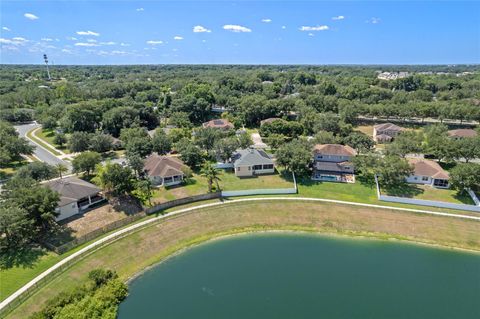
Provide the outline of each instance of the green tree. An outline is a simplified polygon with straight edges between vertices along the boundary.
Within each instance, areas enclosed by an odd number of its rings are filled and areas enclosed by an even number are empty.
[[[455,188],[462,191],[469,189],[480,191],[480,165],[472,163],[458,163],[450,172],[450,178],[449,183]]]
[[[151,198],[153,197],[152,186],[152,182],[148,179],[141,179],[136,181],[134,191],[131,193],[143,204],[149,203],[147,205],[152,206]]]
[[[14,206],[10,207],[2,203],[0,206],[0,253],[4,254],[8,251],[20,251],[33,239],[33,235],[35,231],[32,218],[31,220],[28,214],[24,209]]]
[[[237,139],[233,137],[229,137],[229,138],[220,139],[215,142],[214,147],[216,156],[224,162],[226,162],[230,159],[237,148],[238,148],[239,144]]]
[[[76,153],[77,152],[83,152],[89,149],[90,146],[91,134],[86,132],[75,132],[73,133],[72,133],[69,139],[68,145],[68,149],[72,152]]]
[[[219,176],[219,170],[213,167],[210,163],[206,162],[203,166],[201,170],[201,175],[205,177],[206,177],[208,185],[208,192],[211,193],[213,187],[213,183],[215,183],[217,192],[221,190],[219,185],[219,181],[221,181],[220,177]]]
[[[42,162],[35,161],[28,164],[18,169],[13,178],[19,178],[23,179],[27,178],[31,178],[37,181],[47,180],[55,177],[57,173],[55,167],[46,163]]]
[[[90,150],[95,152],[102,153],[107,152],[113,149],[113,139],[111,135],[106,134],[98,132],[93,134],[92,134],[90,138],[89,147]]]
[[[27,142],[27,140],[18,137],[18,134],[15,130],[13,126],[6,122],[0,121],[0,167],[4,166],[8,164],[13,161],[17,161],[22,159],[21,154],[28,155],[33,155],[34,147]]]
[[[126,167],[122,167],[120,164],[107,162],[105,165],[98,164],[96,167],[96,176],[91,180],[95,183],[101,187],[106,193],[115,197],[126,195],[131,195],[133,190],[135,189],[135,179],[130,168]]]
[[[161,129],[157,129],[153,137],[152,142],[152,148],[153,152],[156,152],[161,155],[164,155],[170,152],[172,148],[172,143],[170,139],[165,132]]]
[[[56,173],[57,173],[59,178],[62,179],[64,173],[68,172],[68,168],[64,164],[58,163],[55,167]]]
[[[180,155],[181,160],[187,165],[193,168],[199,167],[203,162],[204,160],[202,151],[197,146],[187,139],[183,139],[176,144],[176,148]]]
[[[54,137],[53,141],[57,146],[62,147],[66,142],[67,144],[67,139],[65,134],[61,133],[56,133]]]
[[[347,145],[351,146],[353,148],[359,153],[365,153],[369,151],[373,148],[375,144],[371,137],[361,132],[355,131],[343,138],[343,142]]]
[[[73,159],[72,164],[73,172],[77,174],[83,172],[85,172],[87,176],[90,176],[91,172],[93,172],[97,164],[99,164],[102,160],[101,155],[96,152],[88,151],[80,154]]]
[[[404,157],[408,154],[414,153],[415,154],[422,153],[423,149],[423,144],[424,137],[423,132],[409,131],[404,131],[395,137],[392,143],[388,144],[386,147],[387,154],[401,156],[399,157]]]
[[[295,139],[290,142],[285,144],[279,148],[278,148],[276,152],[277,164],[283,166],[290,171],[294,172],[298,175],[308,175],[310,171],[309,166],[312,160],[313,156],[311,143],[299,139]]]

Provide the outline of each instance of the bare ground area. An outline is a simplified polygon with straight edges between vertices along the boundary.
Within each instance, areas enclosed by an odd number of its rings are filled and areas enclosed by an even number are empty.
[[[125,218],[127,215],[123,212],[119,212],[113,209],[113,207],[109,204],[107,204],[89,211],[75,219],[65,224],[65,226],[71,229],[72,233],[71,235],[78,238],[86,234],[95,230],[103,227],[115,221]]]
[[[480,222],[448,217],[427,215],[383,209],[379,209],[327,203],[275,201],[236,203],[199,210],[164,220],[134,233],[96,251],[81,260],[40,290],[7,317],[10,318],[26,318],[33,312],[40,309],[45,302],[60,292],[73,287],[86,280],[87,273],[92,269],[102,267],[116,270],[122,280],[126,280],[137,273],[179,250],[215,237],[243,232],[269,230],[286,230],[320,232],[353,236],[367,236],[386,240],[390,239],[405,240],[430,244],[480,251]]]

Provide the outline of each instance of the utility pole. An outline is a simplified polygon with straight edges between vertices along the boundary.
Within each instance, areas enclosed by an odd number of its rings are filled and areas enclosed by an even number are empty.
[[[51,78],[48,65],[48,58],[46,54],[43,55],[46,66],[47,73],[48,77],[48,80],[51,81]]]

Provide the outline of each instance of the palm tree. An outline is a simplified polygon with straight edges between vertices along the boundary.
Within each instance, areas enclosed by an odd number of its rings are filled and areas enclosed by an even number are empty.
[[[56,166],[56,170],[59,175],[59,178],[62,179],[62,174],[68,172],[68,168],[63,164],[59,163]]]
[[[208,162],[203,165],[203,166],[201,170],[201,175],[206,177],[207,178],[208,186],[208,192],[211,193],[212,191],[212,187],[214,181],[216,186],[216,191],[220,191],[219,181],[222,181],[219,177],[219,170],[215,168],[209,163]]]

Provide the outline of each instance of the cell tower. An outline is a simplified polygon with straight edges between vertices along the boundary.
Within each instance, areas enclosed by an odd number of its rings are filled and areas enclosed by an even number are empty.
[[[43,55],[46,66],[47,73],[48,77],[48,80],[51,81],[51,78],[48,65],[48,58],[46,54]]]

